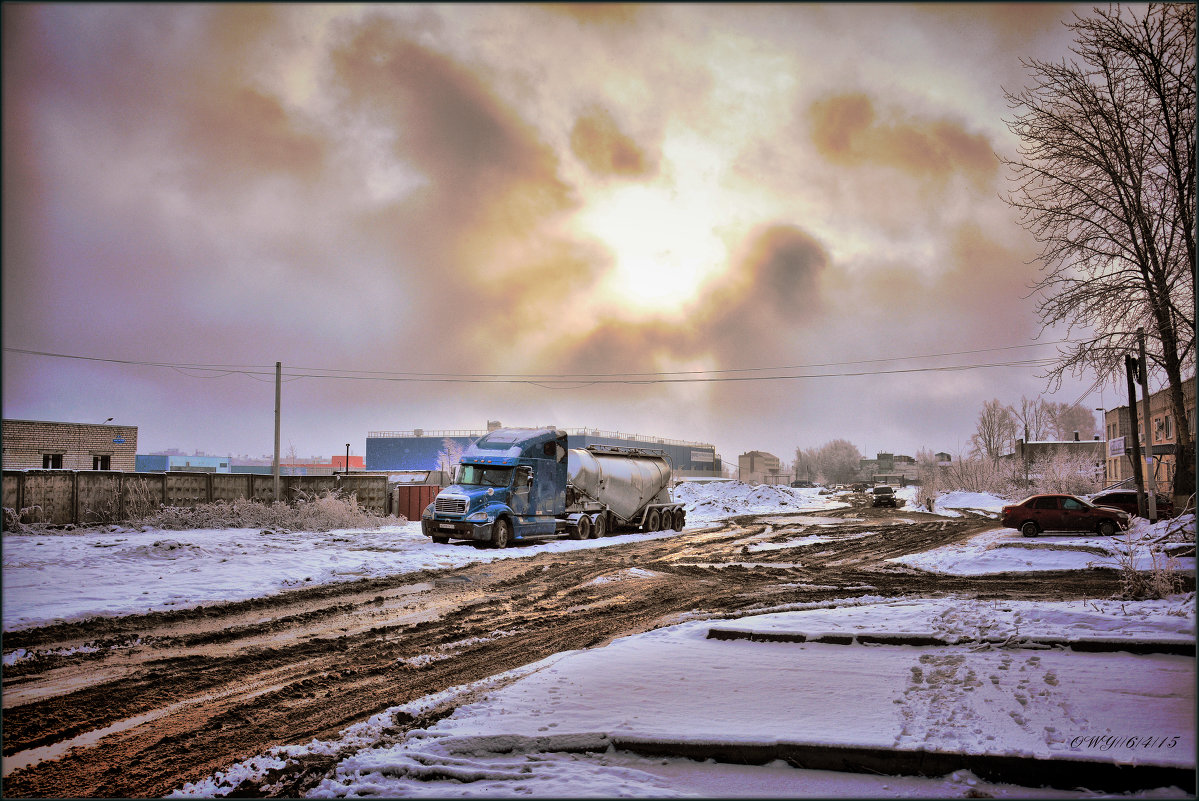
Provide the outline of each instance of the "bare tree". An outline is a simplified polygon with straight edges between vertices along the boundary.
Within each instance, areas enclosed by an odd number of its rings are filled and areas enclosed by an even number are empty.
[[[795,459],[793,463],[793,468],[794,478],[797,480],[815,481],[818,475],[817,458],[817,451],[811,448],[805,449],[797,448],[795,454]]]
[[[927,449],[921,449],[916,453],[918,489],[917,496],[918,503],[931,511],[944,482],[943,471],[938,462],[934,453]]]
[[[1094,411],[1077,404],[1047,402],[1050,410],[1051,426],[1054,437],[1059,440],[1070,440],[1076,431],[1081,439],[1088,440],[1093,438],[1098,431]]]
[[[1195,259],[1195,4],[1180,3],[1096,9],[1093,16],[1066,23],[1076,36],[1072,59],[1054,63],[1031,59],[1022,61],[1033,77],[1030,88],[1004,93],[1015,116],[1004,122],[1021,140],[1018,159],[999,158],[1011,169],[1012,188],[1006,200],[1041,245],[1037,311],[1045,329],[1064,325],[1072,339],[1045,378],[1059,387],[1064,374],[1094,373],[1102,380],[1119,376],[1123,355],[1136,351],[1138,327],[1146,330],[1150,370],[1164,376],[1178,428],[1175,496],[1193,491],[1194,438],[1187,417],[1182,376],[1195,368],[1194,271]]]
[[[1040,398],[1030,399],[1022,396],[1019,408],[1013,408],[1013,413],[1018,424],[1022,427],[1024,441],[1043,441],[1053,433],[1051,403]]]
[[[1008,450],[1017,435],[1018,427],[1013,408],[1003,404],[997,399],[985,403],[979,417],[975,434],[971,436],[972,455],[983,457],[995,461]]]

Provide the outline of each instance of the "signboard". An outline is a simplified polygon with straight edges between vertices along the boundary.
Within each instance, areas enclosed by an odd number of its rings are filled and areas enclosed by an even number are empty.
[[[116,444],[123,444],[126,442],[125,438],[121,437],[117,437],[113,439],[113,443]]]
[[[712,452],[695,450],[691,450],[691,461],[694,463],[710,463],[714,464],[714,455]]]
[[[1125,455],[1125,437],[1119,437],[1108,440],[1108,454],[1109,458],[1119,457]]]

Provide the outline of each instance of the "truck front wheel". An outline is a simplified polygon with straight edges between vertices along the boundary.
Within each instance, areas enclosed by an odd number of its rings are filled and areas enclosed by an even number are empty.
[[[498,518],[492,526],[492,534],[491,543],[493,548],[500,549],[506,548],[510,545],[512,538],[511,525],[507,518]]]

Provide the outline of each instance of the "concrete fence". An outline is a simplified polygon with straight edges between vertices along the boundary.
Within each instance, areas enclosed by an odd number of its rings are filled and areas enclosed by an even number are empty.
[[[79,524],[126,521],[133,510],[156,509],[159,505],[185,507],[218,501],[249,499],[266,503],[275,502],[274,479],[272,475],[175,472],[136,473],[112,471],[31,470],[27,471],[3,471],[3,507],[19,512],[39,507],[39,512],[25,512],[22,521],[61,524]],[[302,495],[320,494],[333,490],[356,496],[360,507],[378,514],[391,514],[395,503],[385,475],[350,475],[327,476],[280,476],[280,488],[283,501],[294,502]]]

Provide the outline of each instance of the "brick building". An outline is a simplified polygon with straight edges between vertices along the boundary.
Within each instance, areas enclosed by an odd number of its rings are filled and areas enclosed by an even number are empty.
[[[750,484],[786,484],[790,482],[791,474],[782,472],[780,459],[772,454],[760,451],[751,451],[738,456],[738,476],[740,481]]]
[[[1155,483],[1160,494],[1171,494],[1173,490],[1177,428],[1167,388],[1149,395],[1150,440],[1146,440],[1142,405],[1138,396],[1138,412],[1137,429],[1143,457],[1146,444],[1153,445],[1154,461],[1149,483]],[[1109,485],[1134,478],[1132,460],[1131,424],[1129,407],[1126,405],[1105,411],[1105,431],[1107,439],[1106,477]],[[1184,383],[1188,424],[1193,437],[1195,432],[1196,381],[1193,377]]]
[[[0,425],[2,437],[2,464],[4,470],[60,469],[71,470],[113,470],[131,472],[136,469],[137,426],[4,419]]]

